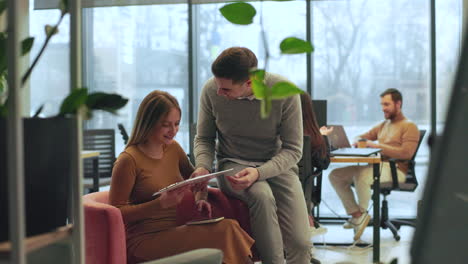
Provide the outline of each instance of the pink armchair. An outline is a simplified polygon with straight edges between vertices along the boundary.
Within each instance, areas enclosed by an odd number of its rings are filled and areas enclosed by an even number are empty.
[[[121,213],[119,209],[108,204],[109,191],[101,191],[87,194],[83,196],[83,200],[85,219],[85,230],[86,264],[127,264],[125,229]],[[212,212],[213,216],[224,216],[224,217],[238,220],[240,225],[247,233],[251,234],[248,208],[242,201],[225,196],[219,189],[213,188],[209,188],[208,200],[212,205]],[[184,198],[177,208],[177,222],[180,226],[192,219],[200,216],[195,206],[193,194],[188,191]],[[259,260],[254,249],[254,259]]]
[[[125,264],[127,263],[125,229],[121,213],[119,209],[108,204],[108,191],[101,191],[87,194],[83,196],[83,200],[85,220],[85,237],[86,259],[86,264]]]

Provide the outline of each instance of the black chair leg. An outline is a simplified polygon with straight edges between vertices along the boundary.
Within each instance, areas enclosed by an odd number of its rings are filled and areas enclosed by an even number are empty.
[[[396,241],[398,241],[400,240],[400,236],[399,236],[397,227],[393,224],[389,218],[388,213],[388,203],[386,199],[386,196],[384,196],[384,198],[382,202],[381,215],[381,226],[384,230],[385,229],[389,228],[393,235]]]
[[[399,230],[402,225],[416,227],[416,221],[414,220],[407,220],[395,219],[391,219],[391,221]]]
[[[399,241],[400,239],[400,237],[398,233],[398,230],[393,224],[390,220],[386,220],[384,224],[389,228],[393,235],[396,241]]]

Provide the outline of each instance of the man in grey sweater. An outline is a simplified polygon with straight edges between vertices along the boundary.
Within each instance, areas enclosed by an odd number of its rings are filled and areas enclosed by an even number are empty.
[[[196,168],[194,175],[205,175],[212,169],[215,153],[217,160],[217,170],[234,169],[233,174],[218,178],[221,190],[229,195],[245,201],[249,208],[253,237],[263,263],[284,263],[285,256],[287,263],[305,264],[311,261],[310,251],[311,247],[306,205],[298,175],[297,163],[302,155],[303,132],[300,99],[298,95],[272,101],[272,109],[269,117],[265,119],[260,118],[260,102],[253,94],[249,77],[249,70],[257,68],[257,59],[254,53],[247,48],[233,47],[223,51],[212,64],[213,77],[206,82],[201,95],[194,152],[195,152]],[[270,87],[279,81],[289,81],[280,75],[266,73],[264,82]],[[313,258],[312,263],[321,263]]]

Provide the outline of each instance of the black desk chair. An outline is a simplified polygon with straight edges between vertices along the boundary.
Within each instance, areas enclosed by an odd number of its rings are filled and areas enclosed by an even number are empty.
[[[99,158],[99,186],[105,186],[110,185],[113,165],[115,161],[115,134],[114,129],[92,129],[90,130],[85,130],[83,133],[83,150],[90,150],[97,151],[100,153]],[[84,188],[90,190],[90,192],[97,191],[93,187],[93,181],[92,177],[93,173],[92,168],[92,162],[85,159],[84,164]]]
[[[390,159],[389,162],[391,170],[392,182],[385,182],[380,184],[380,191],[384,198],[383,198],[381,210],[381,227],[385,229],[389,228],[391,231],[396,241],[400,241],[400,237],[398,231],[402,225],[406,225],[415,227],[415,221],[413,220],[389,219],[388,206],[388,202],[385,198],[393,191],[414,192],[418,185],[418,183],[415,172],[415,159],[416,155],[426,131],[427,130],[420,130],[420,138],[415,152],[412,158],[408,160]],[[403,184],[398,182],[397,173],[396,162],[406,162],[408,165],[408,171],[406,175],[406,180]]]
[[[122,136],[124,144],[126,145],[128,142],[129,137],[127,132],[124,126],[122,125],[124,124],[118,123],[118,125],[117,125],[120,132]]]
[[[298,163],[299,171],[299,177],[303,190],[306,202],[307,210],[309,215],[312,215],[312,211],[313,207],[318,205],[321,200],[321,190],[322,174],[322,170],[317,170],[314,168],[312,166],[311,145],[309,136],[304,136],[303,145],[303,155],[301,159]]]

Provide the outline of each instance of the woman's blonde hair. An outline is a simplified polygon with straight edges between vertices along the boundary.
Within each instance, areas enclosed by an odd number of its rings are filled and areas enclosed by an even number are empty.
[[[166,117],[172,108],[176,108],[181,115],[181,110],[177,101],[175,97],[164,91],[155,90],[147,95],[140,104],[135,121],[130,138],[125,148],[138,144],[145,143],[151,133],[153,128],[162,118]]]

